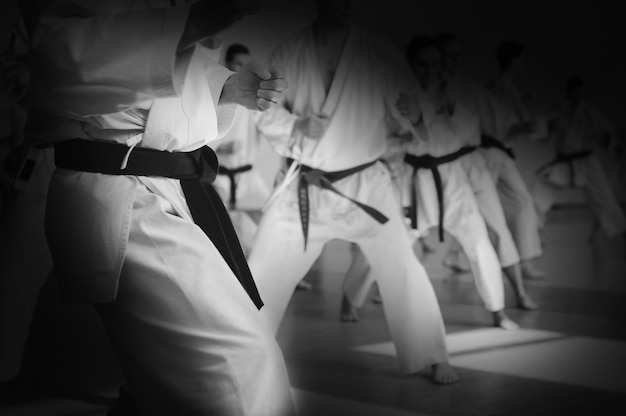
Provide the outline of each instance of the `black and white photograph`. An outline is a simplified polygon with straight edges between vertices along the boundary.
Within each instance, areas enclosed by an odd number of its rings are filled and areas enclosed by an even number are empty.
[[[0,416],[620,416],[626,414],[626,29],[619,2],[408,0],[2,0],[0,7]]]

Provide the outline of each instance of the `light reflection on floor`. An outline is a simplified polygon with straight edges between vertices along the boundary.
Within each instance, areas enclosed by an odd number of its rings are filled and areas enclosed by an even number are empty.
[[[568,384],[613,391],[626,392],[623,375],[626,371],[626,342],[578,336],[569,336],[557,332],[522,329],[515,331],[505,331],[495,328],[489,328],[448,334],[447,340],[453,366],[538,380]],[[390,342],[354,347],[356,351],[392,356],[396,355],[394,345]]]

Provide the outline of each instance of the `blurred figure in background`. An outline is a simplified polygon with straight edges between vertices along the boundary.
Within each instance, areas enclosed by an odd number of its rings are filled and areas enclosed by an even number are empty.
[[[509,318],[504,311],[505,302],[501,268],[497,255],[489,239],[485,223],[481,215],[466,174],[459,159],[476,150],[475,144],[480,140],[480,124],[477,115],[464,106],[462,102],[453,102],[446,96],[441,79],[441,53],[434,39],[424,36],[417,36],[412,39],[407,48],[407,59],[417,78],[437,112],[418,137],[406,143],[404,159],[399,163],[406,163],[408,168],[402,169],[409,178],[410,208],[412,227],[421,230],[438,227],[439,240],[443,241],[445,229],[459,241],[469,259],[475,284],[487,310],[491,312],[494,325],[509,330],[517,329],[518,325]],[[355,292],[346,294],[359,307],[363,299],[356,300],[355,293],[366,293],[373,281],[370,276],[362,284]],[[524,303],[526,293],[516,293],[519,303]]]
[[[480,123],[480,140],[477,151],[469,154],[460,159],[462,165],[465,169],[481,212],[489,230],[493,245],[496,250],[504,273],[518,295],[518,308],[530,310],[538,307],[528,295],[523,280],[523,266],[541,252],[541,246],[534,204],[514,161],[512,151],[496,138],[512,139],[528,131],[527,125],[520,122],[512,112],[484,87],[463,77],[459,69],[463,45],[455,35],[443,34],[436,39],[442,53],[442,72],[443,86],[451,103],[460,102],[476,115]],[[461,252],[460,244],[451,245],[450,251],[444,259],[444,265],[457,270],[466,271],[459,263]],[[521,255],[522,247],[525,251],[525,257]]]
[[[550,121],[550,139],[554,145],[555,155],[553,160],[537,170],[539,177],[532,190],[537,206],[543,220],[553,205],[560,190],[570,188],[582,189],[595,216],[594,224],[598,225],[610,238],[626,232],[626,219],[605,172],[595,153],[596,149],[604,147],[618,152],[621,146],[616,130],[600,112],[584,99],[584,81],[578,77],[571,77],[566,82],[564,99],[557,109],[554,116]]]
[[[499,204],[494,196],[487,193],[477,198],[487,224],[498,235],[498,242],[495,246],[507,244],[508,260],[503,257],[504,250],[499,250],[500,259],[504,262],[505,270],[517,287],[522,287],[521,277],[539,278],[543,275],[534,268],[532,261],[542,254],[538,220],[533,200],[515,163],[513,152],[504,142],[529,134],[533,131],[532,123],[521,121],[515,113],[483,87],[463,77],[459,68],[462,59],[463,45],[455,35],[445,34],[439,37],[439,43],[443,52],[443,72],[450,94],[467,103],[479,115],[482,128],[481,153],[485,161],[478,161],[476,156],[472,156],[474,163],[486,165],[496,186]],[[501,60],[500,64],[503,70],[510,69],[515,65],[516,55],[511,54]],[[497,205],[501,205],[507,223],[501,223]],[[471,181],[475,186],[482,187],[488,180],[483,179]],[[453,260],[459,257],[452,252],[450,264],[458,263]],[[513,245],[508,242],[513,237]],[[467,164],[472,159],[466,159]]]

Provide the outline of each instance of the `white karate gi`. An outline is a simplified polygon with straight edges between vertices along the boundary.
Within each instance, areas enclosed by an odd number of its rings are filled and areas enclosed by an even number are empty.
[[[308,244],[305,252],[297,199],[297,175],[288,173],[271,197],[261,222],[248,263],[267,306],[262,311],[273,329],[277,331],[295,287],[318,257],[327,241],[337,238],[357,243],[363,252],[377,280],[384,303],[385,313],[402,372],[412,373],[432,364],[447,361],[444,326],[435,293],[423,267],[414,255],[388,169],[380,161],[373,165],[333,184],[340,192],[383,213],[389,220],[383,226],[348,199],[316,186],[309,186],[310,204],[310,218]],[[312,28],[308,28],[293,36],[274,51],[271,62],[285,68],[289,86],[283,108],[266,113],[259,126],[278,152],[303,164],[326,171],[343,170],[377,160],[384,154],[386,144],[385,113],[390,109],[394,109],[398,91],[409,89],[414,81],[404,61],[389,44],[353,25],[350,30],[330,88],[326,94],[316,57]],[[317,140],[291,134],[297,117],[320,113],[330,118],[330,123],[323,137]]]
[[[505,198],[502,190],[507,182],[497,185],[495,174],[500,175],[501,169],[496,169],[496,164],[488,165],[487,160],[498,161],[503,165],[508,165],[512,162],[506,154],[498,149],[480,149],[460,159],[461,165],[465,170],[481,213],[490,231],[492,243],[497,253],[502,267],[507,267],[519,263],[520,257],[517,245],[523,241],[522,233],[514,234],[507,220],[503,206]],[[487,90],[458,76],[448,81],[448,93],[453,101],[457,101],[465,106],[478,116],[480,123],[481,131],[495,137],[501,137],[515,119]],[[466,144],[476,146],[480,145],[480,136],[467,136]],[[463,130],[462,123],[456,130]],[[514,171],[518,172],[513,163]]]
[[[469,181],[459,159],[438,166],[442,181],[444,208],[443,222],[444,228],[458,240],[467,255],[472,270],[475,283],[487,309],[492,312],[504,309],[504,291],[500,263],[489,238],[485,222],[482,218]],[[480,138],[480,126],[478,117],[461,103],[457,103],[452,117],[445,113],[438,113],[427,126],[428,138],[412,141],[406,150],[410,154],[419,156],[428,155],[438,157],[453,153],[468,144],[476,141],[476,137]],[[427,169],[418,169],[416,185],[418,206],[418,229],[423,230],[439,225],[439,206],[432,172]],[[373,281],[370,273],[358,283],[358,276],[348,273],[344,291],[354,306],[361,306]],[[404,163],[403,171],[409,183],[414,168]]]
[[[220,166],[232,169],[247,165],[252,165],[252,170],[235,174],[236,192],[236,209],[232,209],[228,206],[231,189],[231,181],[229,177],[224,175],[218,175],[213,183],[213,185],[226,205],[229,209],[229,213],[243,249],[245,253],[249,253],[258,226],[254,220],[247,211],[262,209],[270,193],[270,189],[255,166],[258,147],[262,138],[256,126],[260,113],[248,110],[239,106],[236,111],[232,127],[224,137],[212,143],[211,147],[216,151]]]
[[[539,180],[533,185],[532,192],[539,210],[545,216],[554,203],[560,190],[572,187],[582,189],[601,227],[608,236],[616,236],[626,231],[626,219],[605,172],[596,155],[592,154],[590,156],[572,161],[572,173],[568,163],[559,163],[543,171]],[[585,102],[581,102],[575,109],[566,103],[560,106],[555,115],[555,130],[552,136],[554,142],[556,153],[571,154],[583,151],[593,150],[598,146],[597,142],[603,134],[608,134],[614,141],[615,135],[613,128],[603,116],[593,107]]]
[[[159,177],[118,176],[57,169],[51,181],[46,216],[47,235],[62,293],[68,300],[99,303],[98,309],[115,346],[134,401],[144,415],[279,415],[291,413],[292,404],[284,361],[273,336],[255,306],[209,238],[193,221],[178,180]],[[196,46],[177,56],[176,50],[189,13],[189,5],[171,7],[171,1],[116,1],[100,2],[59,2],[40,20],[34,39],[35,79],[43,84],[35,91],[38,110],[50,112],[57,122],[42,124],[38,137],[48,143],[74,138],[127,143],[131,159],[133,146],[169,151],[193,151],[224,134],[231,124],[235,106],[216,106],[224,83],[232,73],[216,64],[219,50]],[[62,12],[78,8],[81,12],[64,19]],[[37,69],[45,70],[47,77],[38,77]]]

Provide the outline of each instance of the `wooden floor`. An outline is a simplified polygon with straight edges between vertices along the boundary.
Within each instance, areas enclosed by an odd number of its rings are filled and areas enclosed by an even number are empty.
[[[548,275],[545,280],[528,282],[529,291],[540,306],[539,311],[527,312],[510,309],[509,314],[523,326],[519,331],[509,332],[492,328],[469,275],[451,273],[439,263],[447,242],[423,259],[440,301],[446,325],[451,359],[461,376],[459,384],[442,387],[431,384],[427,373],[410,376],[399,375],[381,305],[368,302],[360,312],[361,318],[359,323],[341,323],[338,319],[341,280],[350,260],[347,244],[337,241],[330,242],[307,278],[315,286],[312,291],[295,293],[280,331],[279,340],[288,364],[295,400],[302,415],[626,415],[626,295],[626,267],[624,242],[619,238],[610,240],[600,234],[588,242],[591,214],[585,207],[567,207],[552,211],[544,236],[545,256],[537,263]],[[29,341],[24,372],[25,388],[3,397],[0,416],[103,415],[115,399],[122,376],[102,329],[91,307],[59,304],[55,285],[51,282],[44,290]],[[513,304],[509,286],[506,299]]]

